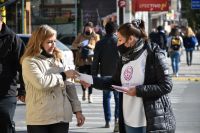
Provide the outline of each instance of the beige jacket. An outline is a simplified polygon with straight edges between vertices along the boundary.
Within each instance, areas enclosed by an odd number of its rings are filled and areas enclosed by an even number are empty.
[[[61,62],[56,66],[55,62],[53,58],[47,58],[41,55],[39,57],[29,58],[25,58],[22,63],[22,72],[25,85],[26,93],[26,121],[27,125],[44,125],[56,123],[61,122],[68,122],[72,121],[72,113],[74,112],[81,111],[80,101],[78,99],[75,87],[72,83],[64,82],[60,73],[60,72],[64,71],[65,67]]]
[[[88,47],[89,47],[93,50],[94,50],[96,43],[100,40],[100,36],[97,34],[93,32],[90,36],[87,36],[83,34],[78,34],[78,35],[72,44],[72,49],[75,51],[74,56],[75,54],[74,60],[75,58],[75,64],[76,66],[91,65],[93,60],[93,57],[90,57],[86,59],[82,59],[81,56],[81,42],[85,40],[89,40],[89,44]]]

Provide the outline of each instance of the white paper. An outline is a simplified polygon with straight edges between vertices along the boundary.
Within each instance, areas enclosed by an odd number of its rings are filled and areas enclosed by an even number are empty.
[[[88,45],[89,44],[89,40],[85,40],[81,42],[82,46],[83,47]]]
[[[126,93],[126,92],[128,89],[128,87],[119,86],[115,85],[112,85],[113,89],[115,89],[117,91],[121,92]]]
[[[78,79],[86,82],[90,84],[93,84],[93,77],[92,76],[87,74],[79,73],[80,75],[81,76],[77,77]]]

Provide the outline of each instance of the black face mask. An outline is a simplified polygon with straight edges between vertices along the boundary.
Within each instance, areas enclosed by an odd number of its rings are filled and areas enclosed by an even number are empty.
[[[129,51],[131,48],[130,47],[126,47],[124,42],[123,45],[122,43],[119,47],[118,45],[118,50],[120,53],[122,55]]]
[[[91,36],[91,32],[89,31],[85,31],[85,34],[89,36],[90,34]]]

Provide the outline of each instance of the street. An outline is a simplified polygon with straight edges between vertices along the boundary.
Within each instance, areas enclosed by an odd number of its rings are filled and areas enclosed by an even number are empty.
[[[200,91],[199,86],[199,82],[189,81],[174,81],[174,85],[172,93],[170,94],[175,114],[177,122],[177,129],[176,133],[199,133],[200,131],[200,117],[199,113],[200,109],[200,102],[199,97]],[[101,128],[105,125],[104,120],[102,102],[102,92],[98,90],[94,89],[93,98],[94,102],[92,104],[88,104],[87,101],[83,102],[82,103],[83,112],[86,118],[86,119],[85,123],[83,127],[76,127],[76,120],[74,117],[72,123],[70,123],[70,133],[111,133],[113,130],[113,121],[111,126],[112,127],[108,129],[106,128]],[[25,108],[24,104],[19,104],[17,107],[15,116],[16,126],[17,133],[25,133],[26,129],[25,122],[24,117],[25,119]],[[79,98],[81,99],[82,94],[81,96],[82,91],[79,85],[77,88]],[[113,96],[111,101],[112,105],[112,113],[114,108],[114,103]]]

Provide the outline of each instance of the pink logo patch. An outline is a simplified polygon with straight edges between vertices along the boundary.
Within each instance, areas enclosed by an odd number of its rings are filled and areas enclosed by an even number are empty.
[[[132,77],[133,72],[133,68],[130,66],[128,66],[125,70],[123,74],[125,79],[125,80],[129,81]]]

